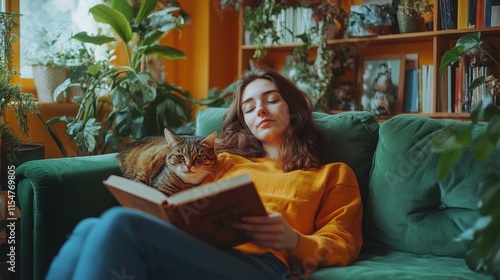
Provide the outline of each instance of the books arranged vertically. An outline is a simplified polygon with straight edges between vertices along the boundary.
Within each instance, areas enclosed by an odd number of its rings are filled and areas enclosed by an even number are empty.
[[[496,26],[500,26],[500,0],[459,0],[457,3],[457,29],[474,28],[478,28]],[[443,7],[441,2],[450,1],[457,1],[455,0],[439,0],[440,9]],[[440,13],[441,23],[443,23],[443,15],[444,14]],[[441,29],[449,29],[443,27]]]
[[[267,214],[253,183],[249,176],[245,174],[193,188],[180,192],[169,197],[157,190],[141,183],[118,176],[113,175],[103,182],[122,206],[142,211],[169,222],[199,239],[220,248],[227,248],[251,241],[244,231],[234,228],[232,224],[240,221],[243,216],[250,215],[255,216]]]
[[[275,43],[281,44],[286,43],[299,43],[304,42],[295,36],[308,32],[315,24],[313,18],[313,12],[312,8],[308,7],[287,7],[282,9],[281,9],[279,14],[275,14],[270,16],[270,18],[275,26],[277,34],[279,39]],[[266,43],[268,46],[273,44],[272,38],[268,37]],[[246,44],[251,44],[251,42],[246,42]]]
[[[439,0],[439,6],[441,25],[441,30],[455,29],[457,28],[458,12],[458,0]]]

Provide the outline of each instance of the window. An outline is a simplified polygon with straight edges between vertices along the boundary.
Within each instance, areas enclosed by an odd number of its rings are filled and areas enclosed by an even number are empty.
[[[56,47],[61,48],[67,47],[68,41],[71,36],[81,31],[86,31],[90,34],[96,34],[98,26],[89,13],[89,8],[104,1],[100,0],[87,0],[83,1],[75,0],[32,0],[28,1],[20,1],[20,12],[22,16],[20,20],[21,25],[20,30],[21,78],[32,78],[32,69],[29,64],[28,58],[28,54],[43,43],[43,39],[40,35],[42,27],[46,29],[48,36],[60,33],[61,35]]]

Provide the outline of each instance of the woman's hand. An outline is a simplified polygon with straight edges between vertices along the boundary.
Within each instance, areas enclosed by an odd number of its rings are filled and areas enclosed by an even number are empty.
[[[279,250],[286,250],[291,251],[297,246],[299,237],[297,232],[289,225],[280,213],[268,213],[268,216],[249,216],[243,217],[242,222],[234,224],[234,227],[245,230],[250,237],[252,239],[258,244],[262,246]]]

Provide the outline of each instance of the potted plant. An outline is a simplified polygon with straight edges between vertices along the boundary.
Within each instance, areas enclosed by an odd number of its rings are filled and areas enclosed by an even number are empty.
[[[185,55],[182,51],[160,44],[160,40],[165,34],[174,29],[181,29],[182,19],[178,14],[180,7],[168,7],[157,10],[157,0],[144,0],[131,5],[125,0],[113,0],[110,6],[101,3],[92,7],[90,11],[96,21],[110,26],[115,36],[90,35],[85,32],[78,33],[72,37],[84,43],[100,45],[116,41],[125,45],[127,65],[112,65],[109,60],[99,61],[87,68],[82,68],[72,76],[65,86],[81,84],[85,91],[76,118],[60,117],[46,121],[49,128],[58,122],[65,122],[67,126],[67,133],[77,144],[80,154],[95,154],[105,152],[108,147],[117,148],[118,138],[126,138],[139,139],[149,135],[162,135],[164,126],[175,132],[191,120],[191,115],[194,100],[190,94],[169,83],[155,79],[148,70],[148,57],[154,54],[166,59],[184,59]],[[99,104],[99,94],[106,90],[111,98],[112,106],[109,115],[104,116],[100,115],[103,104]],[[110,85],[104,89],[101,85]]]
[[[419,18],[423,17],[424,12],[426,14],[431,13],[431,6],[427,0],[401,0],[398,6],[397,17],[400,33],[407,33],[414,32],[418,31],[418,24]]]
[[[27,56],[28,62],[32,65],[33,77],[38,96],[39,102],[52,102],[56,101],[63,102],[63,96],[59,96],[56,100],[53,93],[57,86],[63,82],[69,75],[73,68],[80,64],[88,63],[88,61],[93,59],[92,55],[78,43],[69,41],[64,41],[62,37],[62,29],[58,27],[46,27],[42,26],[37,32],[39,35],[39,42],[30,47]]]
[[[0,73],[3,73],[0,77],[0,152],[2,165],[0,171],[2,175],[1,185],[4,186],[7,172],[7,166],[15,166],[18,162],[19,149],[21,145],[22,136],[28,136],[29,129],[28,124],[28,119],[29,115],[38,111],[38,107],[36,102],[29,93],[22,93],[20,85],[14,84],[14,78],[19,74],[12,64],[12,44],[17,36],[14,29],[18,28],[18,14],[0,12],[0,27],[2,31],[0,39]],[[15,117],[18,123],[8,123],[7,116],[10,111]],[[17,126],[21,135],[17,134],[13,128]]]
[[[478,208],[481,216],[473,227],[465,231],[459,238],[471,241],[471,249],[466,256],[467,265],[472,269],[479,271],[483,270],[493,275],[496,279],[500,279],[500,237],[499,233],[500,225],[500,206],[498,202],[500,198],[500,172],[498,167],[492,166],[493,171],[486,175],[482,182],[478,182],[480,188]],[[458,131],[452,126],[445,127],[434,139],[449,139],[446,141],[432,141],[440,145],[434,145],[434,151],[442,153],[439,164],[439,177],[441,181],[448,176],[450,168],[459,161],[464,149],[471,148],[478,163],[484,163],[498,144],[500,137],[500,110],[492,101],[492,97],[480,101],[473,107],[470,116],[473,123],[483,122],[486,126],[484,132],[478,137],[476,142],[472,143],[471,134],[471,128],[467,127]],[[480,32],[466,34],[458,39],[454,47],[445,52],[441,61],[440,71],[442,75],[446,66],[455,63],[470,50],[477,48],[481,49]],[[485,83],[488,94],[495,98],[500,98],[500,81],[493,76],[483,77],[482,76],[473,81],[469,89],[469,91]],[[490,56],[488,51],[481,50],[487,55],[500,67],[500,63]]]

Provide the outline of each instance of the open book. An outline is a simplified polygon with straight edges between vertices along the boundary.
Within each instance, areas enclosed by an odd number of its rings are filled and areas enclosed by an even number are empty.
[[[112,175],[103,182],[122,206],[137,209],[155,216],[172,223],[179,228],[204,241],[220,248],[229,248],[250,241],[245,232],[232,227],[232,223],[240,221],[242,216],[251,215],[268,215],[248,174],[244,174],[186,190],[168,197],[163,193],[144,184],[118,176]]]

